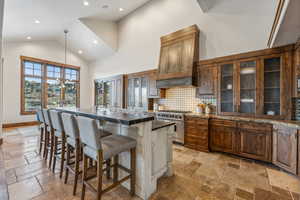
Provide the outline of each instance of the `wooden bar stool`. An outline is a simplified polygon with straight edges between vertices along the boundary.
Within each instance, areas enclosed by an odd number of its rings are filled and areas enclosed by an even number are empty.
[[[73,188],[73,195],[76,195],[77,185],[79,175],[83,172],[80,169],[80,163],[82,160],[82,150],[79,137],[79,131],[76,119],[74,115],[67,113],[62,113],[62,119],[65,132],[66,136],[67,145],[66,150],[66,163],[65,170],[66,168],[65,177],[65,184],[67,183],[68,179],[69,172],[70,172],[75,175],[75,178]],[[107,166],[107,177],[109,180],[110,176],[110,168],[111,167]],[[111,135],[110,133],[106,132],[104,132],[101,136],[101,137],[105,137]],[[72,160],[71,153],[74,152],[75,156],[75,160],[76,161]],[[106,164],[110,165],[110,160],[108,160]],[[92,164],[89,165],[92,167]]]
[[[78,116],[77,119],[79,130],[80,139],[83,145],[83,182],[82,189],[81,200],[84,200],[85,196],[85,190],[87,186],[91,191],[97,195],[97,200],[101,200],[102,194],[109,191],[119,185],[123,182],[130,179],[131,195],[135,195],[135,184],[136,162],[136,140],[129,137],[118,135],[113,135],[102,138],[98,133],[98,130],[96,120],[85,117]],[[114,168],[113,173],[113,184],[104,189],[102,188],[103,165],[105,160],[112,159],[110,158],[115,158],[112,167]],[[118,163],[118,156],[120,153],[130,151],[131,157],[131,169],[128,169]],[[90,158],[97,162],[97,172],[96,176],[87,176],[88,169],[87,166],[87,162],[88,158]],[[118,169],[121,169],[130,174],[118,181]],[[97,177],[97,188],[94,188],[88,181],[96,177]]]
[[[54,142],[53,149],[53,160],[52,171],[55,172],[56,162],[57,159],[60,159],[61,163],[60,164],[60,173],[59,177],[62,178],[63,173],[64,169],[65,156],[66,148],[65,150],[66,142],[66,138],[61,115],[61,112],[54,110],[49,110],[50,119],[51,119],[52,128],[54,132],[54,137],[53,144]],[[59,147],[59,144],[61,144],[61,147]],[[60,141],[61,139],[61,143]]]
[[[45,135],[46,130],[45,132],[45,127],[46,127],[44,118],[43,113],[41,109],[38,109],[36,113],[37,115],[37,119],[39,123],[40,136],[39,147],[39,155],[41,155],[42,154],[43,146],[45,146],[45,139],[46,133]],[[45,155],[44,153],[43,158]]]
[[[74,115],[67,113],[62,113],[62,118],[63,126],[65,131],[67,144],[67,149],[66,153],[67,153],[65,170],[66,168],[65,177],[65,184],[67,183],[68,179],[69,171],[76,176],[75,177],[73,188],[73,195],[76,195],[77,185],[79,175],[81,172],[79,168],[80,166],[80,162],[82,157],[80,141],[79,136],[79,130],[78,128],[76,119]],[[71,161],[71,152],[75,152],[75,161]]]
[[[49,162],[49,168],[50,168],[52,163],[53,145],[53,130],[50,117],[49,115],[49,111],[48,109],[44,109],[42,110],[45,122],[45,137],[44,154],[44,158],[46,162],[48,159],[48,155],[50,155]]]

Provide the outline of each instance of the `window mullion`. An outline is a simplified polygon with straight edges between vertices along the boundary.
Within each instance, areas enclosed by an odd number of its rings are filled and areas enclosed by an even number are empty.
[[[47,64],[43,63],[42,68],[43,71],[42,76],[43,74],[42,79],[42,106],[43,108],[47,108],[47,77],[46,79],[47,75]]]

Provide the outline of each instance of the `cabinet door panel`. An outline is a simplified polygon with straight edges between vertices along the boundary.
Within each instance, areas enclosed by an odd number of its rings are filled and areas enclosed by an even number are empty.
[[[140,90],[141,86],[141,79],[139,78],[134,78],[134,93],[133,91],[134,95],[134,107],[141,107],[141,88]]]
[[[116,82],[116,106],[120,108],[124,107],[123,106],[123,88],[122,81],[121,79],[117,79]]]
[[[276,125],[273,130],[273,163],[278,166],[286,170],[295,174],[296,174],[297,170],[297,129]]]
[[[219,101],[220,103],[219,108],[221,113],[231,113],[235,112],[234,106],[234,87],[235,89],[234,77],[235,73],[234,72],[234,68],[235,68],[233,63],[229,63],[231,64],[226,64],[220,65],[220,76],[219,74],[220,80],[220,85],[219,90],[220,88]]]
[[[210,130],[210,146],[212,150],[226,152],[231,153],[235,153],[235,150],[236,132],[235,128],[222,127],[216,126],[212,126]]]
[[[297,171],[299,178],[300,176],[300,133],[298,130],[298,158],[297,162],[298,166],[298,173]],[[300,52],[299,54],[299,60],[300,58]]]
[[[141,80],[141,103],[140,107],[143,107],[146,111],[148,107],[148,95],[147,91],[148,87],[148,79],[146,77],[142,77]]]
[[[184,143],[186,147],[201,151],[205,151],[208,152],[209,150],[208,131],[208,120],[206,120],[198,119],[199,123],[200,124],[194,123],[195,118],[188,118],[193,120],[189,121],[191,120],[186,120],[185,123],[185,130]]]
[[[154,77],[150,77],[149,82],[149,92],[148,97],[151,98],[159,98],[159,89],[155,88],[157,87],[156,84],[156,79]]]
[[[250,114],[255,114],[256,112],[256,62],[255,60],[251,60],[249,61],[244,61],[240,62],[239,67],[239,92],[238,90],[239,98],[239,110],[237,110],[241,113]]]
[[[128,101],[127,106],[130,107],[134,107],[134,79],[128,79],[128,83],[127,94]]]
[[[169,53],[168,57],[169,61],[168,60],[169,64],[166,70],[166,73],[177,73],[182,71],[180,70],[184,70],[184,69],[182,65],[182,53],[183,43],[181,42],[179,42],[174,44],[169,47]]]
[[[271,153],[272,149],[271,144],[271,133],[269,132],[256,131],[252,130],[247,130],[241,129],[239,132],[239,154],[242,156],[255,159],[269,162],[270,160],[271,162]]]
[[[181,61],[182,65],[178,72],[183,72],[185,73],[191,71],[192,67],[193,68],[194,46],[194,38],[189,38],[191,39],[184,40],[182,44],[182,54]]]
[[[160,74],[166,74],[168,72],[169,58],[168,51],[169,53],[169,47],[167,46],[165,46],[161,48],[160,62],[159,73]]]
[[[264,62],[264,114],[267,115],[280,115],[281,111],[280,108],[281,102],[282,104],[280,95],[281,93],[281,89],[280,85],[282,81],[281,78],[282,74],[281,67],[281,57],[279,56],[280,57],[265,58],[263,64]]]
[[[216,76],[217,72],[216,67],[207,67],[203,68],[199,67],[197,71],[198,75],[198,81],[197,96],[206,95],[215,95],[215,84]]]

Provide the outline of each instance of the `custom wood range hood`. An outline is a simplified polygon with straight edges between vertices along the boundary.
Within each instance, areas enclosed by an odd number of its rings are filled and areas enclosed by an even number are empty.
[[[186,28],[162,37],[161,38],[161,45],[159,67],[158,71],[157,84],[157,88],[168,88],[182,86],[191,86],[196,84],[195,75],[195,64],[198,60],[199,56],[199,30],[196,24]]]

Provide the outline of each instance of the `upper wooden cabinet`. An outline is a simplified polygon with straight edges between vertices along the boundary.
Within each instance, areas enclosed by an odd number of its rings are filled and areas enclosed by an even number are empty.
[[[278,166],[292,173],[296,174],[297,172],[297,146],[298,130],[295,128],[290,128],[286,126],[282,125],[274,125],[273,128],[273,163]]]
[[[258,51],[254,52],[204,61],[200,61],[198,69],[198,89],[202,94],[209,93],[213,94],[214,88],[217,88],[217,94],[218,102],[217,109],[219,114],[228,115],[236,115],[273,118],[282,119],[291,119],[291,104],[293,77],[293,46],[286,46],[275,49]],[[211,77],[214,77],[213,67],[210,70],[209,66],[217,65],[217,76],[215,76],[217,80],[217,87],[215,87],[214,82]]]
[[[120,75],[116,76],[110,77],[95,80],[95,106],[108,107],[123,108],[124,106],[124,75]]]
[[[199,57],[199,31],[198,26],[194,25],[187,28],[183,29],[171,34],[161,37],[161,45],[159,66],[157,79],[159,80],[158,87],[163,88],[164,86],[168,87],[182,85],[190,85],[194,84],[192,79],[193,75],[195,62],[197,62]],[[182,79],[177,81],[169,82],[159,81],[162,80],[167,80],[170,79]]]
[[[148,98],[165,98],[166,92],[166,90],[164,89],[158,89],[157,86],[156,82],[157,80],[157,70],[150,70],[148,74],[148,78],[149,82],[148,87]]]
[[[163,89],[158,89],[156,86],[157,70],[147,70],[149,71],[145,71],[136,73],[128,74],[126,77],[126,106],[129,108],[136,108],[146,110],[151,107],[149,99],[158,98],[165,98],[165,90]]]
[[[197,69],[197,83],[198,81],[196,92],[196,97],[206,96],[207,95],[211,95],[216,96],[217,88],[217,69],[216,65],[211,65],[207,66],[199,67]]]
[[[145,110],[145,111],[148,110],[148,77],[145,75],[139,75],[141,76],[133,75],[128,75],[127,83],[128,81],[127,90],[127,108],[131,108]]]

